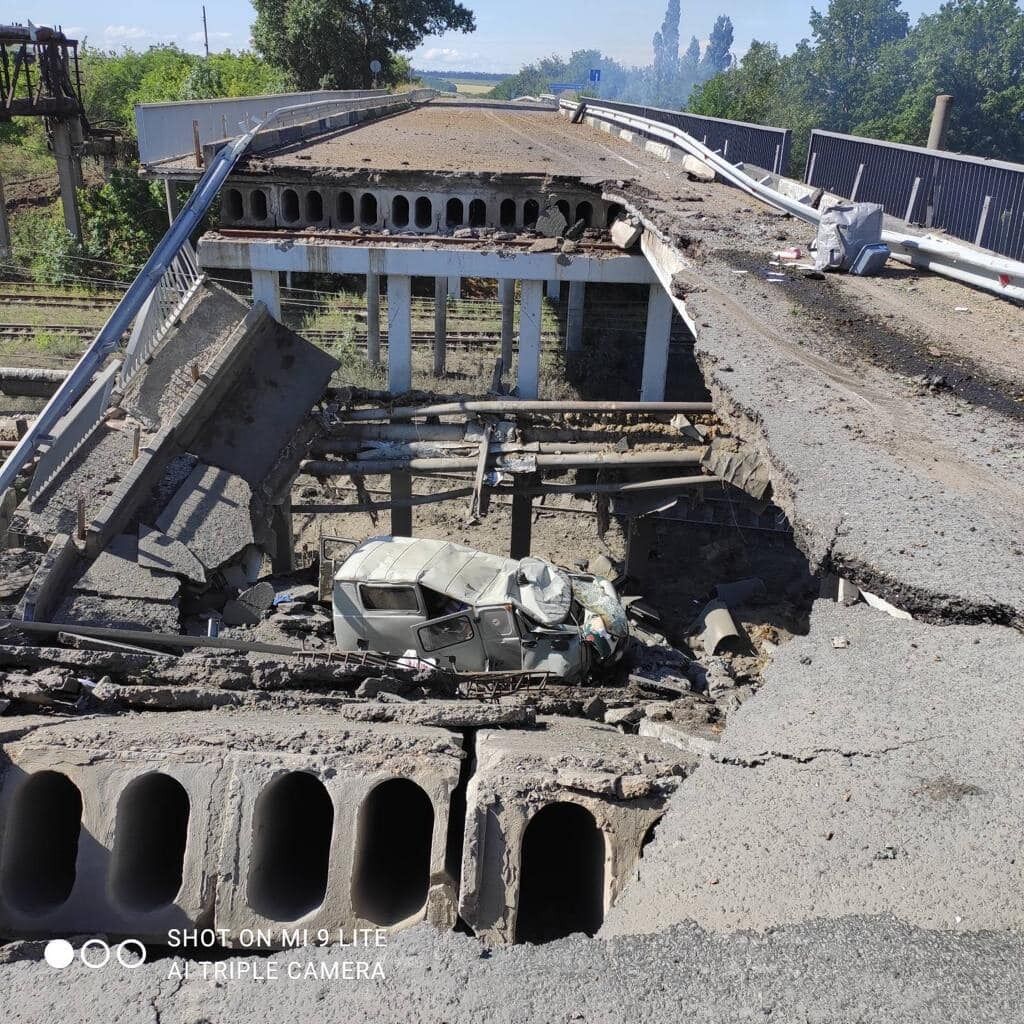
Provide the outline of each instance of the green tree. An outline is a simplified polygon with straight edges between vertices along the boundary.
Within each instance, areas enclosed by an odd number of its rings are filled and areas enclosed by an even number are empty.
[[[193,100],[220,97],[225,95],[225,87],[217,65],[207,60],[201,60],[194,65],[185,77],[180,89],[179,98],[183,100]]]
[[[384,84],[396,84],[409,69],[395,58],[399,52],[413,50],[425,36],[449,31],[474,32],[475,20],[471,10],[452,0],[278,0],[252,0],[257,16],[252,28],[253,46],[268,60],[286,73],[299,89],[372,87],[374,76],[370,69],[371,60],[379,60],[383,67],[380,78]]]

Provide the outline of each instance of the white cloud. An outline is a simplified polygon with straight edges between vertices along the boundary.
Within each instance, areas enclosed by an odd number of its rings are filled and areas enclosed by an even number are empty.
[[[104,30],[104,35],[107,39],[116,41],[129,40],[136,40],[152,37],[152,33],[147,29],[141,26],[135,25],[108,25]]]
[[[227,40],[233,38],[234,33],[223,31],[211,31],[207,34],[211,41],[218,40]],[[202,43],[204,40],[204,35],[202,31],[192,32],[188,37],[189,41],[196,43]]]
[[[494,61],[479,52],[467,52],[454,48],[433,46],[419,49],[410,54],[415,67],[426,70],[475,71],[494,71]]]

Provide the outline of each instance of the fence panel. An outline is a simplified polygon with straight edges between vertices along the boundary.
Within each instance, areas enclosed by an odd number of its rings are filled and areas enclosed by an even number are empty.
[[[1024,259],[1024,165],[996,161],[816,130],[812,132],[805,175],[806,183],[851,199],[882,204],[887,214],[911,224],[940,229],[955,237],[1015,259]]]

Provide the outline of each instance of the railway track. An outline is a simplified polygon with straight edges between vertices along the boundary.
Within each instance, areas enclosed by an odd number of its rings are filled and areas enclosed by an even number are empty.
[[[24,306],[67,307],[72,308],[110,310],[117,304],[118,296],[104,297],[81,296],[50,293],[9,292],[0,290],[0,305]]]

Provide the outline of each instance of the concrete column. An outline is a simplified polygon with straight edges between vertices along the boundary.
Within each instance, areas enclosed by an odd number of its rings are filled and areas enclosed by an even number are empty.
[[[582,349],[583,343],[584,308],[586,283],[582,281],[570,281],[569,288],[566,333],[566,353],[579,353]]]
[[[276,552],[272,560],[272,568],[275,573],[286,574],[294,571],[294,538],[291,503],[289,500],[273,507],[272,528],[276,543]]]
[[[539,392],[539,366],[541,342],[543,282],[524,280],[521,285],[522,291],[520,314],[519,357],[517,379],[519,397],[525,399],[537,399]]]
[[[502,372],[507,375],[511,371],[513,347],[515,289],[515,279],[502,279],[499,283],[499,295],[501,303],[501,348]]]
[[[412,519],[413,511],[410,503],[398,508],[392,508],[390,515],[391,529],[391,535],[396,536],[412,537]],[[390,476],[391,500],[409,502],[412,497],[412,475],[408,473],[394,473]]]
[[[281,320],[281,305],[279,272],[271,270],[254,270],[251,272],[252,282],[253,303],[260,301],[264,303],[272,316],[279,321]]]
[[[525,558],[530,554],[531,546],[532,520],[532,498],[516,487],[513,493],[511,520],[510,551],[509,557],[513,559]]]
[[[434,375],[441,378],[445,372],[447,325],[447,313],[448,279],[444,277],[436,277],[435,282],[434,353]]]
[[[380,279],[377,273],[368,273],[366,279],[367,327],[367,347],[368,365],[375,367],[380,365]]]
[[[82,241],[81,221],[77,200],[76,189],[81,176],[80,159],[73,149],[71,128],[65,119],[56,119],[53,123],[52,143],[57,166],[66,229],[79,241]]]
[[[176,219],[180,211],[181,206],[178,195],[178,183],[176,180],[167,178],[164,182],[165,200],[169,225]]]
[[[951,113],[954,97],[947,94],[942,94],[935,97],[933,112],[927,144],[927,148],[940,150],[945,148],[945,139]]]
[[[461,277],[457,276],[448,276],[448,293],[451,298],[456,299],[461,299]]]
[[[11,250],[11,239],[2,178],[0,178],[0,261],[5,261],[9,258]]]
[[[665,396],[669,346],[673,306],[668,293],[658,284],[652,284],[649,289],[649,299],[645,340],[641,390],[641,401],[663,401]]]
[[[410,390],[412,382],[411,347],[411,277],[407,275],[388,275],[388,388],[394,394],[400,394]]]
[[[560,299],[561,283],[558,279],[548,280],[546,284],[546,293],[547,297],[557,303]]]

